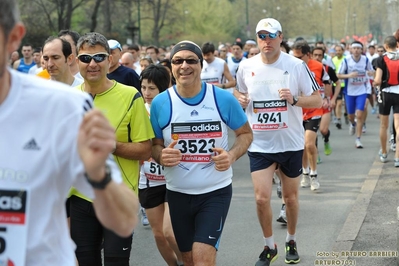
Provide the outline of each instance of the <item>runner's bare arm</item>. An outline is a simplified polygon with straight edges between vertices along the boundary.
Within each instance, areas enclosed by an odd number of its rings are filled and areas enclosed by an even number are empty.
[[[152,145],[150,140],[145,140],[147,141],[139,142],[125,142],[127,143],[121,142],[116,142],[116,148],[113,154],[120,157],[127,159],[134,160],[147,160],[150,158],[151,154],[151,145]]]

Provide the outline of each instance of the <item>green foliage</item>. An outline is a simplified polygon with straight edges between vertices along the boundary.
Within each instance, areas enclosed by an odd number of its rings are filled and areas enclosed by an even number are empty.
[[[255,27],[259,20],[266,17],[274,17],[282,23],[284,38],[295,38],[299,36],[339,40],[346,37],[351,38],[354,33],[358,35],[365,35],[371,32],[380,39],[396,30],[398,17],[394,11],[399,9],[399,5],[392,1],[352,0],[244,0],[237,1],[233,0],[83,0],[23,0],[19,0],[22,18],[28,29],[26,39],[38,46],[50,35],[56,34],[61,26],[70,21],[71,29],[75,30],[82,34],[88,31],[92,28],[108,37],[117,38],[122,44],[133,37],[127,27],[140,27],[141,43],[145,45],[154,44],[165,46],[185,39],[189,39],[200,44],[207,41],[217,42],[232,42],[237,36],[244,41],[249,38],[255,38]],[[71,7],[75,7],[82,2],[83,4],[69,12]],[[138,40],[138,31],[136,33],[134,42]],[[99,7],[96,13],[95,8],[97,3]],[[107,10],[105,2],[110,6]]]

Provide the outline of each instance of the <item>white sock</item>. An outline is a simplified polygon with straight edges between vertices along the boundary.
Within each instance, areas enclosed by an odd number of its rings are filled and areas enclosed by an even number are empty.
[[[303,168],[303,174],[309,174],[309,167],[305,167],[307,168]]]
[[[310,173],[310,175],[317,175],[317,170],[311,170]]]
[[[291,235],[287,232],[286,242],[288,243],[288,242],[292,240],[295,241],[296,241],[296,235]]]
[[[275,248],[275,244],[273,236],[269,237],[264,237],[264,242],[266,247],[267,245],[270,249],[274,249]]]

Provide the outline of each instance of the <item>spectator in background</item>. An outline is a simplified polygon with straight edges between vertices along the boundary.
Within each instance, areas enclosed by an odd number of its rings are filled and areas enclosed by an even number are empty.
[[[287,42],[283,40],[280,45],[280,50],[285,53],[289,54],[291,49]]]
[[[9,63],[11,67],[13,66],[14,62],[18,60],[19,59],[19,55],[18,51],[14,51],[11,55],[10,58]]]
[[[232,56],[228,56],[226,61],[230,72],[234,79],[236,77],[236,73],[239,65],[241,61],[242,61],[248,58],[243,56],[243,46],[241,42],[236,42],[232,44]]]
[[[376,53],[376,49],[374,45],[370,45],[368,46],[368,50],[366,54],[366,55],[370,62],[374,61],[372,60],[379,57],[378,53]]]
[[[111,58],[109,70],[107,77],[109,79],[114,80],[125,85],[134,87],[138,90],[140,87],[139,77],[134,70],[126,67],[119,64],[119,62],[121,55],[122,48],[119,42],[115,40],[108,40],[108,43],[112,57]]]
[[[128,46],[128,52],[132,54],[134,61],[134,69],[139,76],[141,72],[140,62],[139,64],[140,53],[140,49],[138,45],[137,44],[133,44]]]
[[[227,59],[227,53],[228,51],[226,46],[224,45],[220,45],[219,48],[219,57],[224,60],[226,61]]]
[[[64,39],[70,43],[72,50],[72,59],[69,66],[71,72],[75,77],[80,79],[83,80],[83,78],[80,73],[78,64],[77,59],[77,48],[76,50],[77,43],[80,37],[80,35],[78,32],[67,29],[68,30],[62,30],[58,33],[58,37],[60,37]]]
[[[248,56],[250,49],[257,46],[256,41],[252,39],[248,39],[250,40],[247,40],[244,46],[243,51],[244,51],[243,54],[244,57],[248,58]]]
[[[22,47],[22,53],[23,57],[20,59],[14,62],[13,67],[15,69],[20,72],[27,73],[28,73],[30,68],[36,65],[36,64],[33,60],[32,54],[33,56],[33,50],[32,45],[28,44],[24,44]]]
[[[250,49],[248,53],[248,58],[250,58],[260,53],[260,51],[258,47],[254,47],[250,48]]]
[[[124,66],[132,69],[135,70],[134,62],[134,58],[132,54],[128,52],[124,52],[126,53],[123,53],[120,60],[120,64]]]
[[[148,57],[152,60],[153,64],[158,64],[159,62],[159,50],[156,46],[152,45],[151,45],[147,47],[145,51],[146,51],[147,58]]]
[[[144,57],[145,58],[141,58],[139,61],[141,70],[142,71],[147,67],[152,64],[153,64],[152,60],[150,58]]]
[[[83,83],[83,79],[79,78],[71,74],[70,67],[71,61],[75,58],[72,51],[71,44],[64,38],[50,36],[45,42],[43,48],[43,58],[45,62],[45,67],[50,75],[50,79],[66,84],[72,87],[75,87]]]
[[[30,74],[35,75],[42,71],[43,69],[41,65],[42,57],[42,48],[40,47],[36,48],[35,48],[33,52],[33,60],[36,64],[36,65],[30,68],[28,72]]]
[[[169,59],[163,59],[165,60],[161,60],[159,64],[165,67],[168,71],[171,77],[171,84],[169,86],[170,88],[171,86],[176,84],[175,78],[173,76],[172,72],[172,68],[171,63]]]
[[[235,80],[230,73],[227,63],[223,60],[214,56],[215,47],[211,42],[207,42],[202,45],[203,61],[203,65],[201,73],[201,79],[202,81],[216,86],[223,89],[226,89],[232,93],[233,93],[233,89],[236,84]]]

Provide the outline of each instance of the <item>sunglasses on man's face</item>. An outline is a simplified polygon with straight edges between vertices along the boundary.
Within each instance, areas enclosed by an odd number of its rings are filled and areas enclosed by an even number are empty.
[[[383,50],[377,50],[377,52],[379,52],[383,53],[385,51]]]
[[[171,63],[175,65],[182,65],[184,61],[185,62],[190,65],[194,65],[199,63],[200,60],[198,59],[186,59],[178,58],[180,59],[175,59],[171,60]]]
[[[82,54],[78,55],[78,59],[82,62],[88,64],[93,60],[97,63],[100,63],[104,61],[109,55],[108,53],[98,53],[94,54]]]
[[[280,35],[277,33],[270,33],[266,34],[266,33],[264,34],[258,34],[258,37],[262,40],[266,40],[267,36],[268,37],[271,39],[275,39]]]

